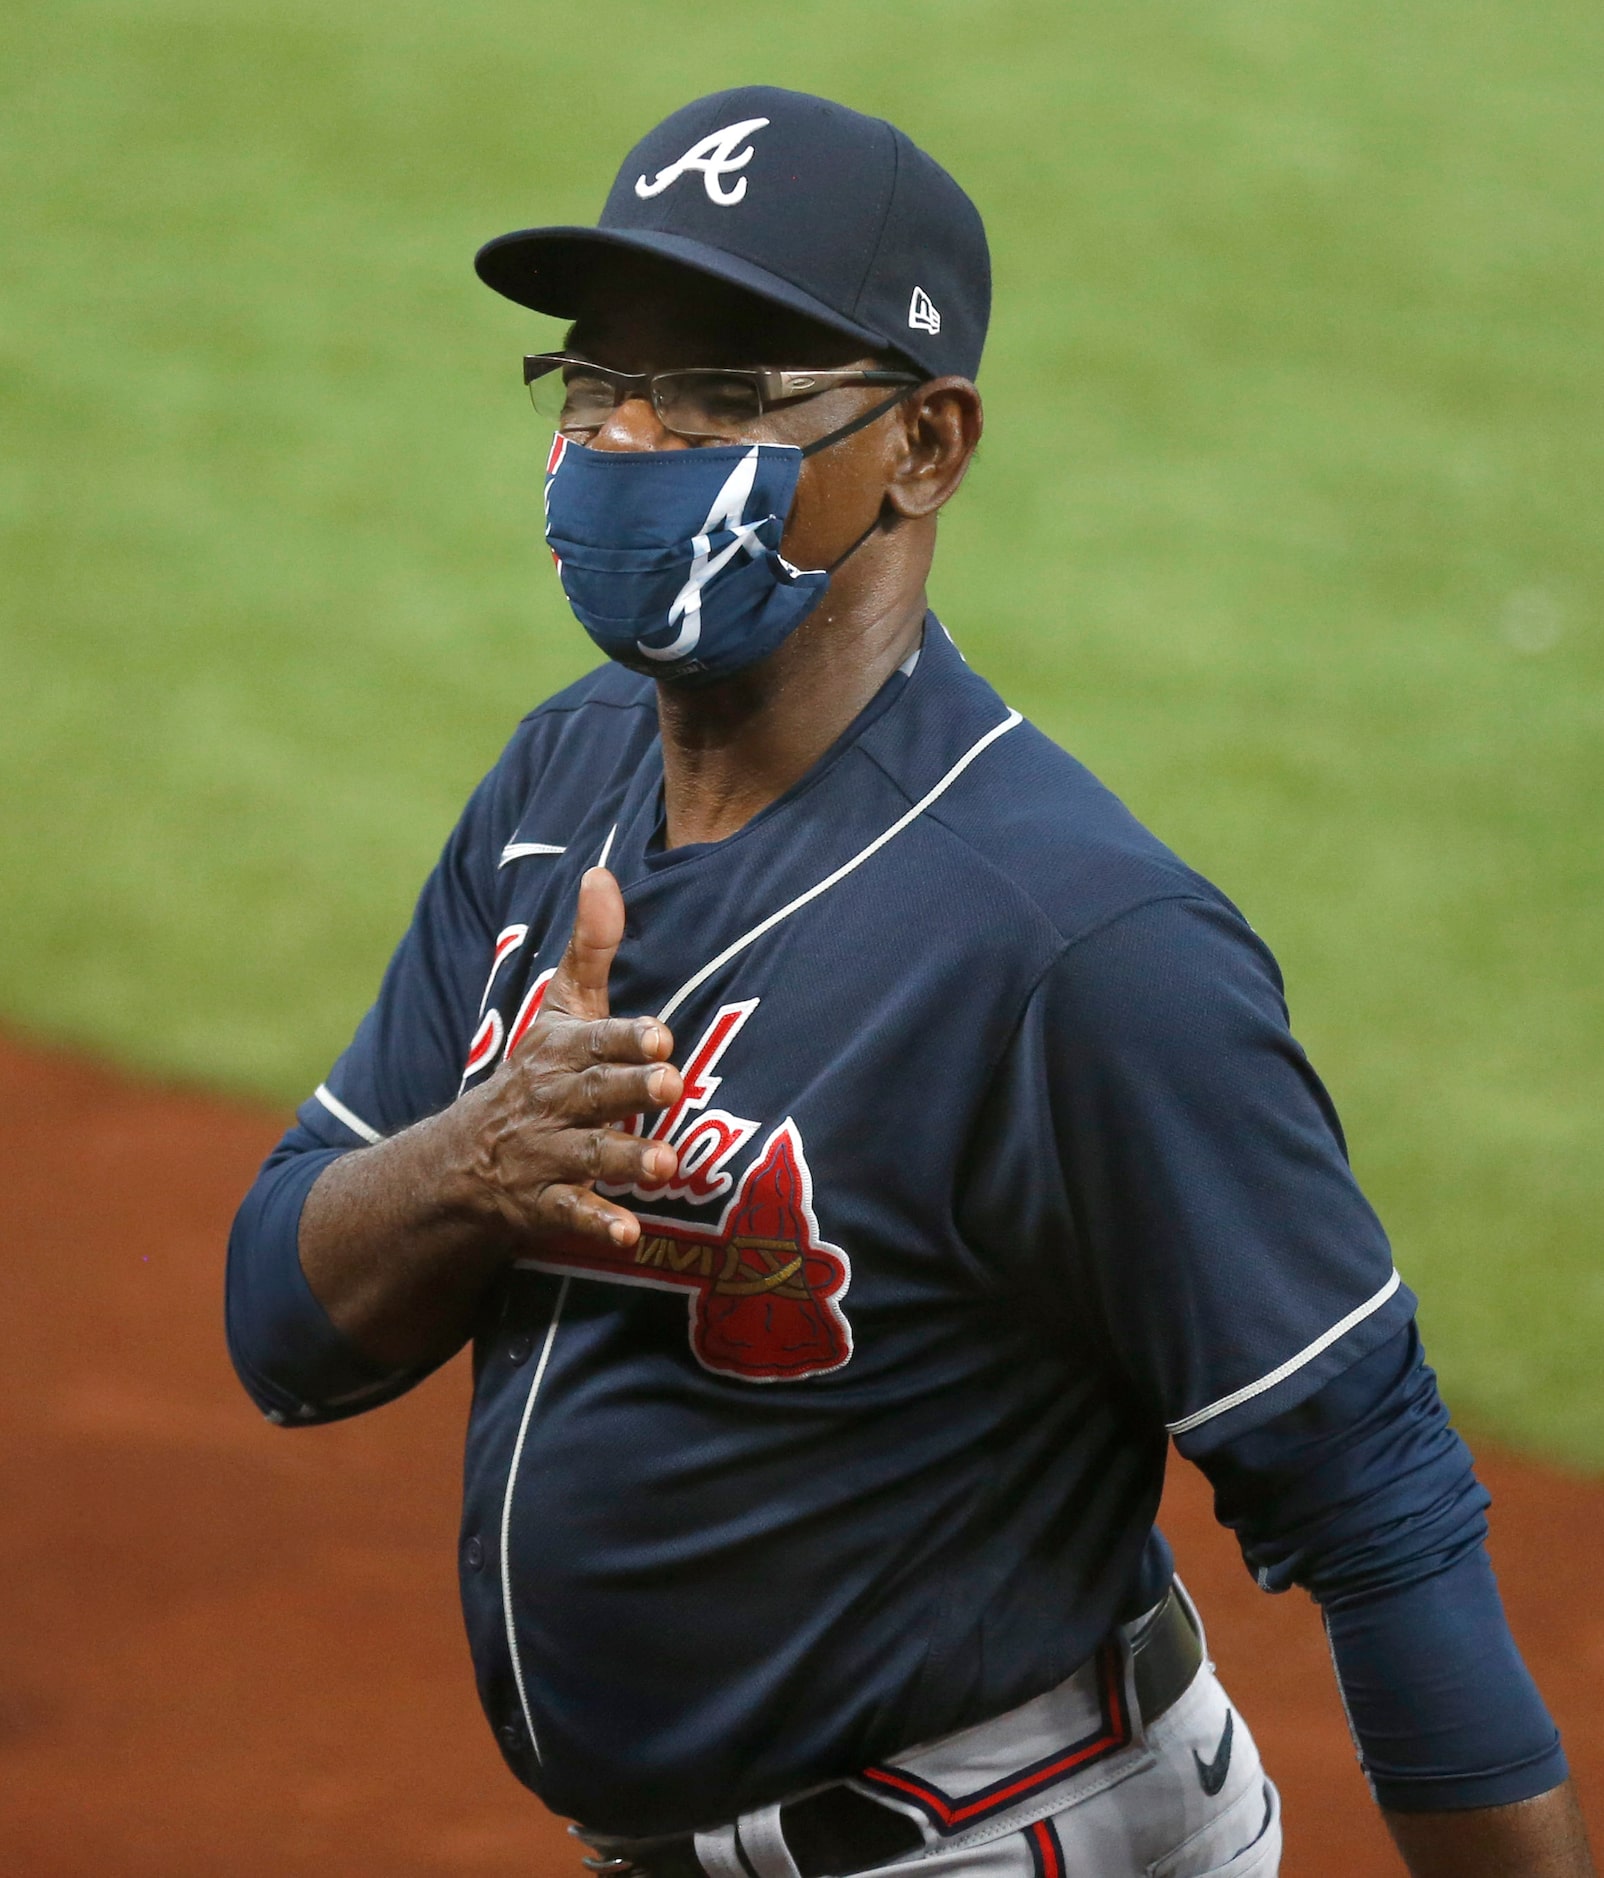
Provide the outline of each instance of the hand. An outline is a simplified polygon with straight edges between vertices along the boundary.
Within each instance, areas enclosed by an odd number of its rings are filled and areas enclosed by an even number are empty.
[[[673,1037],[656,1019],[611,1019],[607,977],[625,926],[622,897],[612,875],[594,868],[582,880],[573,934],[533,1025],[495,1075],[441,1112],[364,1150],[341,1155],[319,1174],[300,1215],[298,1252],[307,1282],[336,1327],[376,1363],[400,1371],[441,1361],[471,1333],[484,1295],[510,1258],[576,1235],[626,1249],[641,1236],[636,1217],[593,1192],[598,1179],[626,1185],[640,1175],[661,1182],[678,1167],[674,1150],[611,1125],[680,1099],[682,1078],[668,1062]]]
[[[674,1045],[669,1029],[653,1018],[611,1018],[607,978],[624,930],[625,908],[615,877],[598,866],[581,880],[574,926],[560,966],[547,988],[537,1019],[496,1074],[457,1106],[474,1139],[469,1169],[517,1245],[532,1246],[573,1235],[629,1248],[642,1231],[633,1213],[595,1194],[595,1183],[663,1182],[677,1170],[675,1150],[610,1125],[644,1112],[663,1109],[680,1099],[683,1082],[668,1059]]]

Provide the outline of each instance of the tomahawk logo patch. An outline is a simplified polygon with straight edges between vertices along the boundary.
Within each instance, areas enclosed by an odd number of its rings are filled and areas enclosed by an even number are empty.
[[[843,1249],[823,1239],[815,1212],[812,1179],[800,1131],[789,1116],[769,1134],[737,1183],[728,1165],[759,1132],[759,1124],[709,1105],[721,1079],[711,1073],[760,1002],[754,999],[721,1008],[686,1062],[683,1100],[657,1118],[649,1137],[670,1142],[680,1155],[678,1171],[670,1181],[650,1190],[603,1187],[601,1191],[705,1205],[727,1197],[714,1224],[660,1216],[638,1207],[643,1236],[628,1250],[577,1238],[555,1254],[519,1262],[542,1269],[686,1293],[690,1344],[697,1361],[709,1371],[754,1382],[794,1380],[839,1369],[852,1357],[852,1332],[840,1304],[851,1282],[850,1260]]]

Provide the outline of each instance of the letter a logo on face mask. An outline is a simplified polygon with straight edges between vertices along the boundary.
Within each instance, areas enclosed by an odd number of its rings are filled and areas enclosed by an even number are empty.
[[[780,552],[805,453],[794,445],[732,444],[663,451],[605,450],[573,443],[557,454],[547,481],[546,536],[567,598],[581,624],[605,653],[636,671],[696,684],[714,682],[769,655],[811,610],[829,583],[829,570],[791,567]]]
[[[689,171],[700,171],[710,201],[720,206],[732,206],[743,200],[747,191],[747,178],[743,175],[731,188],[725,189],[722,179],[727,175],[744,169],[754,154],[750,144],[736,156],[736,147],[770,122],[765,118],[744,121],[714,132],[697,143],[680,158],[663,169],[649,182],[643,173],[635,184],[635,194],[643,200],[658,196]]]
[[[675,639],[666,647],[656,648],[639,639],[638,652],[653,661],[666,662],[690,656],[701,637],[701,591],[740,552],[759,560],[766,553],[755,526],[743,521],[745,506],[752,493],[761,450],[755,444],[735,465],[714,499],[702,529],[693,539],[693,561],[690,574],[669,609],[668,624],[684,621]],[[713,552],[711,536],[728,530],[732,538],[720,551]]]

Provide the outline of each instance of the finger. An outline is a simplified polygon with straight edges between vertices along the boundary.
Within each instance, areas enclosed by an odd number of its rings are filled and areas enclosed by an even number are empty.
[[[535,1225],[544,1233],[557,1232],[618,1247],[630,1247],[640,1239],[641,1229],[638,1220],[627,1210],[601,1198],[583,1186],[556,1183],[545,1189],[535,1210]]]
[[[569,1171],[571,1184],[597,1181],[614,1186],[659,1186],[669,1181],[677,1170],[678,1157],[671,1146],[608,1128],[566,1130],[558,1144],[562,1165]]]
[[[561,962],[546,994],[545,1006],[580,1018],[599,1019],[609,1016],[608,978],[612,962],[624,934],[625,908],[616,879],[606,868],[590,868],[581,880],[573,930]]]
[[[672,1033],[654,1018],[610,1018],[593,1021],[570,1019],[545,1027],[541,1054],[544,1065],[579,1070],[597,1063],[638,1064],[659,1064],[665,1062],[673,1048]]]
[[[666,1064],[631,1067],[594,1065],[571,1077],[555,1078],[541,1089],[541,1099],[551,1117],[575,1126],[614,1121],[668,1107],[679,1098],[683,1085],[678,1071]]]

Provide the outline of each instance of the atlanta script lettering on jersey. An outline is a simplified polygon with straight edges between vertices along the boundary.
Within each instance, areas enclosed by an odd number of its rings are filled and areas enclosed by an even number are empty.
[[[705,1224],[637,1209],[643,1236],[629,1249],[575,1237],[545,1256],[518,1261],[520,1266],[687,1294],[689,1341],[694,1356],[706,1370],[754,1382],[794,1380],[839,1369],[852,1357],[851,1327],[841,1307],[852,1273],[845,1250],[823,1239],[814,1209],[813,1182],[800,1132],[790,1116],[774,1128],[737,1182],[731,1164],[760,1132],[760,1123],[711,1104],[723,1079],[714,1071],[761,1003],[753,998],[721,1007],[683,1064],[681,1099],[650,1122],[639,1116],[625,1127],[676,1148],[679,1165],[668,1180],[628,1185],[599,1184],[598,1192],[645,1202],[682,1201],[691,1209],[724,1203],[716,1222]],[[469,1054],[464,1081],[493,1058],[504,1027],[492,1008],[482,1022]],[[551,970],[529,986],[501,1051],[509,1055],[538,1012]],[[511,927],[498,941],[491,984],[510,950]]]

